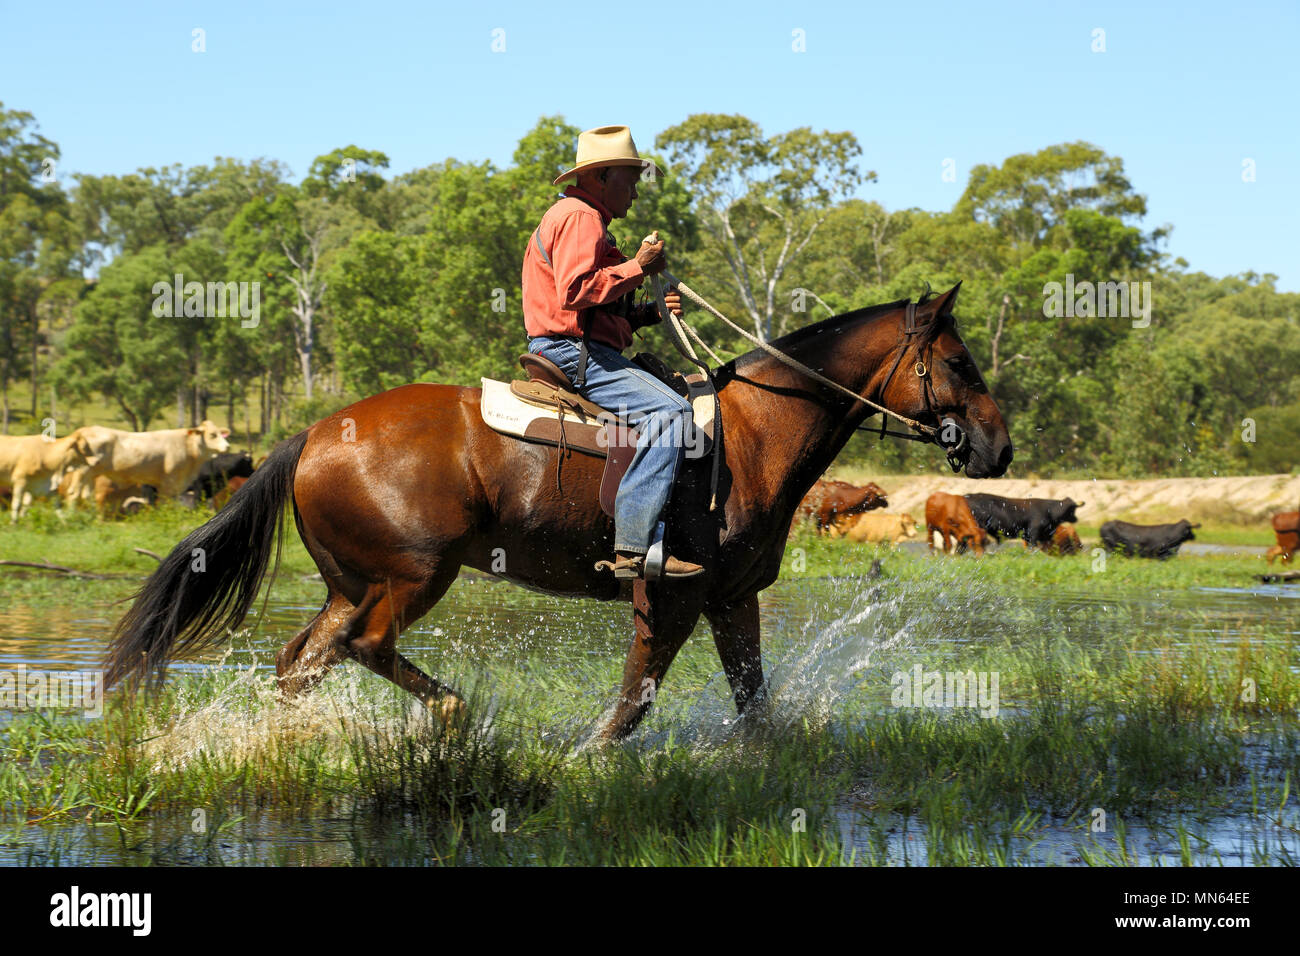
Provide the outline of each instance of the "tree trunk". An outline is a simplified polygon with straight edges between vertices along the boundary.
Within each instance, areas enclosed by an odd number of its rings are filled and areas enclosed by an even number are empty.
[[[996,330],[991,337],[991,378],[997,379],[1000,372],[999,350],[1001,337],[1003,333],[1007,309],[1010,303],[1009,294],[1004,293],[998,317]]]
[[[8,390],[10,370],[9,353],[5,351],[0,351],[0,356],[4,356],[0,363],[0,433],[8,434],[10,417],[8,398]],[[10,341],[6,338],[4,345],[8,345]]]
[[[305,393],[305,401],[310,402],[313,396],[313,386],[311,356],[310,348],[300,353],[300,360],[303,377]]]
[[[31,416],[34,421],[38,415],[38,390],[39,386],[38,363],[39,333],[39,318],[34,304],[32,310],[32,336],[30,377],[31,395]]]

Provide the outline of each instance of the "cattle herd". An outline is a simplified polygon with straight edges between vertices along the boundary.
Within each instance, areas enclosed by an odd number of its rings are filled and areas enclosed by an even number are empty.
[[[935,491],[925,503],[925,527],[930,550],[953,554],[969,551],[982,556],[990,539],[999,544],[1003,538],[1020,539],[1026,548],[1036,548],[1051,555],[1070,555],[1084,550],[1076,529],[1077,511],[1084,503],[1067,499],[1008,498],[990,494],[959,495]],[[910,514],[868,513],[888,506],[887,493],[874,483],[860,487],[841,481],[817,481],[797,510],[791,533],[801,523],[811,524],[819,533],[860,543],[897,543],[916,536],[917,523]],[[1193,530],[1199,526],[1184,519],[1175,523],[1148,525],[1112,520],[1100,525],[1101,544],[1107,551],[1145,558],[1168,559],[1177,554],[1181,544],[1194,539]],[[1274,514],[1271,522],[1278,543],[1265,554],[1270,565],[1276,557],[1287,564],[1300,548],[1300,511]]]
[[[43,436],[0,436],[0,503],[8,497],[12,521],[18,521],[36,493],[54,493],[70,508],[93,500],[100,515],[132,513],[163,498],[173,498],[190,507],[207,500],[218,510],[256,469],[249,452],[230,453],[227,431],[206,420],[194,427],[131,433],[101,426],[84,426],[61,438]],[[1066,499],[1007,498],[989,494],[956,495],[937,491],[926,501],[924,519],[930,550],[953,554],[969,551],[982,556],[989,542],[1011,537],[1051,555],[1070,555],[1084,549],[1074,526],[1081,503]],[[898,544],[917,535],[918,524],[912,515],[878,511],[888,507],[887,493],[873,482],[860,487],[839,480],[818,480],[799,505],[790,531],[803,522],[822,534],[852,542]],[[1166,559],[1175,556],[1183,543],[1194,539],[1195,525],[1186,520],[1169,524],[1147,525],[1111,520],[1100,526],[1101,545],[1108,551],[1146,558]],[[1276,513],[1271,520],[1277,543],[1265,555],[1288,564],[1300,547],[1300,511]]]
[[[44,435],[0,437],[0,498],[9,498],[11,521],[18,522],[36,494],[53,493],[69,508],[93,500],[100,514],[132,513],[155,502],[159,497],[176,499],[189,506],[209,500],[218,508],[255,469],[251,454],[229,452],[228,431],[207,420],[195,427],[139,432],[131,432],[100,426],[85,426],[58,440]]]

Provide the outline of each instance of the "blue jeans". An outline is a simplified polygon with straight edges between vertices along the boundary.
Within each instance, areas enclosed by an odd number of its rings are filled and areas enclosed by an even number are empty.
[[[615,551],[646,554],[655,526],[668,501],[688,442],[694,440],[692,407],[687,400],[606,344],[589,340],[586,384],[581,390],[582,396],[625,419],[638,429],[637,450],[620,485],[615,504]],[[553,362],[576,384],[580,353],[579,340],[560,336],[531,337],[528,350]]]

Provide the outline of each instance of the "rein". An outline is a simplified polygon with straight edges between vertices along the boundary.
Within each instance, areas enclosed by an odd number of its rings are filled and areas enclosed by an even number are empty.
[[[720,366],[723,362],[703,341],[692,327],[669,311],[664,300],[665,281],[694,303],[725,323],[744,338],[783,363],[810,378],[882,413],[879,435],[935,444],[944,449],[950,466],[956,473],[962,466],[959,456],[969,446],[965,432],[950,419],[945,419],[939,427],[924,424],[874,402],[815,371],[782,351],[761,340],[725,316],[688,286],[665,270],[653,278],[658,307],[673,343],[684,356],[711,376],[711,371],[698,357],[686,336],[690,335]],[[918,324],[916,320],[916,303],[909,301],[906,306],[902,347],[897,350],[893,364],[880,389],[882,393],[891,380],[908,348],[908,338],[928,327],[932,323]],[[918,357],[913,371],[923,382],[922,391],[928,411],[932,411],[933,386],[928,363]],[[886,416],[894,418],[921,434],[888,431]],[[950,428],[958,436],[950,448],[941,438]],[[876,432],[875,428],[857,426],[857,430]],[[715,418],[715,431],[720,422],[720,413]],[[715,498],[716,502],[716,459],[715,455]]]

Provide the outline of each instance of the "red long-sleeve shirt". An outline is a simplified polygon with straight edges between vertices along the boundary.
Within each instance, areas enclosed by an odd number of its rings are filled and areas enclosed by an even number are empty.
[[[522,270],[522,297],[525,327],[529,336],[550,335],[582,336],[578,316],[590,308],[590,338],[622,351],[632,343],[632,325],[623,317],[603,309],[640,285],[645,274],[636,260],[623,257],[607,230],[611,215],[597,199],[576,186],[568,186],[563,197],[548,210],[529,239]]]

